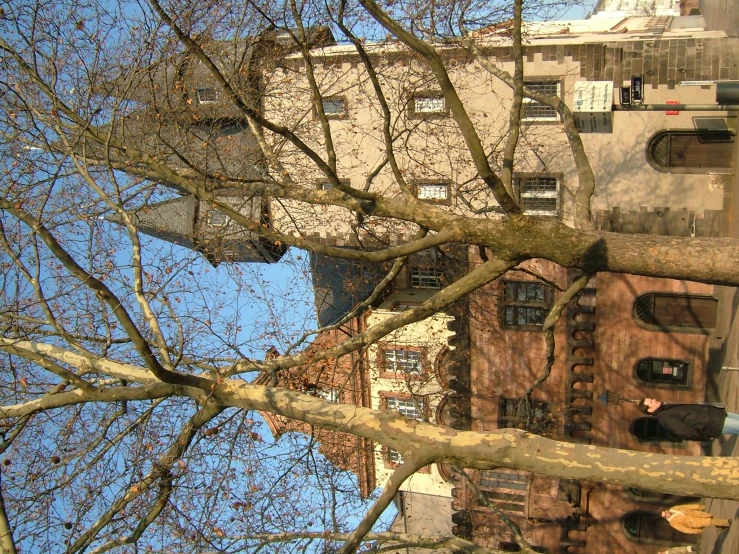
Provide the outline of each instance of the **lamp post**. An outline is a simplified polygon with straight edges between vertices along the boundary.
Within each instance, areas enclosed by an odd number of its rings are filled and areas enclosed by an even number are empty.
[[[605,406],[615,405],[619,403],[620,401],[630,403],[637,404],[641,401],[637,399],[630,399],[623,396],[613,391],[605,390],[598,398],[601,403]]]

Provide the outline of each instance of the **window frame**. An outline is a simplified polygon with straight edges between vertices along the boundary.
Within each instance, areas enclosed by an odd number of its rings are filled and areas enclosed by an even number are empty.
[[[197,100],[199,105],[208,105],[215,104],[220,102],[221,96],[221,90],[216,87],[197,87],[195,90]],[[203,96],[208,94],[209,92],[213,92],[214,98],[212,99],[203,99]]]
[[[525,215],[557,218],[561,217],[562,209],[562,203],[563,175],[560,173],[537,172],[531,173],[518,173],[514,174],[514,190],[517,202]],[[528,181],[550,179],[555,180],[556,188],[554,191],[543,191],[538,195],[522,191],[523,185]],[[526,209],[523,204],[522,198],[554,198],[556,206],[554,211],[546,210]]]
[[[321,97],[321,103],[323,108],[324,114],[328,120],[340,120],[349,118],[348,103],[346,97],[342,95],[330,95],[332,96]],[[339,101],[342,103],[343,109],[341,113],[330,113],[326,112],[326,102],[335,102]]]
[[[428,419],[428,406],[423,398],[416,398],[415,401],[411,395],[403,393],[399,393],[388,391],[380,391],[379,393],[380,409],[400,412],[406,418],[419,421],[424,421],[424,419]],[[410,417],[398,409],[391,407],[390,402],[395,401],[405,403],[415,411],[419,409],[422,411],[418,412],[418,417]],[[418,407],[415,406],[417,402]]]
[[[398,411],[405,417],[409,419],[414,419],[418,421],[430,420],[429,415],[429,406],[424,398],[416,397],[415,402],[412,395],[387,391],[379,391],[379,406],[381,410],[387,410]],[[384,464],[386,468],[393,469],[399,467],[400,463],[392,460],[393,453],[395,453],[403,459],[401,454],[387,446],[383,445],[381,450]],[[418,416],[412,418],[390,406],[388,401],[393,401],[402,402],[413,406],[414,411],[420,409]],[[430,473],[430,466],[425,466],[417,472],[421,473]],[[418,407],[416,409],[416,402]]]
[[[430,371],[427,356],[427,348],[402,344],[384,343],[379,343],[377,353],[377,362],[380,369],[380,377],[395,379],[401,378],[406,379],[419,379]],[[417,354],[419,367],[417,372],[409,372],[402,369],[398,370],[395,362],[391,368],[389,365],[389,361],[386,355],[389,352],[407,352]]]
[[[418,119],[428,119],[449,117],[448,116],[450,112],[448,104],[443,94],[439,91],[420,91],[413,94],[409,100],[409,113],[411,118]],[[443,108],[438,110],[428,111],[423,110],[419,111],[417,108],[417,100],[427,100],[431,101],[436,100],[441,100],[443,103]]]
[[[443,288],[443,273],[439,267],[435,266],[430,266],[413,265],[408,268],[408,283],[410,288],[419,289],[427,289],[438,290]],[[434,275],[424,275],[418,274],[418,279],[415,280],[417,284],[414,284],[414,272],[429,272],[433,271]],[[426,280],[430,281],[433,278],[437,286],[422,285],[423,281]]]
[[[481,470],[476,484],[482,494],[492,503],[505,512],[525,516],[528,512],[528,493],[531,483],[531,476],[524,472],[499,468],[492,470]]]
[[[333,403],[341,403],[341,392],[338,388],[334,387],[322,387],[318,386],[316,393],[316,396],[328,402]]]
[[[505,279],[501,281],[500,292],[500,311],[499,315],[501,328],[508,329],[514,331],[542,331],[544,321],[553,303],[554,294],[551,286],[537,280],[521,280]],[[517,311],[512,321],[520,321],[518,310],[528,310],[533,309],[541,311],[541,324],[536,324],[526,323],[522,324],[514,323],[508,323],[507,314],[509,308],[513,308]],[[543,300],[524,300],[518,299],[519,293],[518,288],[522,285],[531,286],[533,285],[541,287],[543,291]],[[509,298],[508,290],[511,285],[516,286],[516,291],[512,294],[513,298]]]
[[[206,220],[208,225],[212,227],[219,228],[224,228],[228,226],[231,220],[231,218],[218,210],[214,209],[210,209],[207,213]],[[223,217],[223,223],[214,221],[219,219]]]
[[[672,388],[688,389],[692,387],[693,364],[689,361],[671,358],[655,357],[645,357],[638,360],[634,365],[634,377],[645,386],[657,388]],[[675,372],[676,364],[683,364],[684,377],[679,381],[654,381],[643,378],[640,374],[640,366],[648,362],[650,363],[661,362],[673,365],[673,377]],[[653,367],[645,370],[648,376],[652,376]],[[663,375],[667,375],[664,372],[665,366],[663,364]]]
[[[420,180],[413,183],[413,192],[415,197],[422,201],[442,205],[451,205],[452,201],[451,190],[451,184],[449,181],[441,180]],[[444,198],[435,198],[431,197],[423,198],[421,196],[421,191],[423,187],[444,187],[446,195]]]
[[[535,426],[527,426],[522,422],[518,421],[516,417],[508,415],[508,406],[522,401],[521,397],[513,397],[501,396],[499,400],[498,422],[499,428],[515,428],[538,434],[545,436],[545,431],[552,425],[551,412],[548,402],[536,398],[532,398],[533,409],[542,411],[539,421],[543,424],[536,428],[531,428]]]
[[[559,114],[555,109],[530,98],[524,96],[521,115],[521,122],[537,124],[550,124],[557,123],[561,121]],[[529,88],[532,92],[541,93],[538,90],[530,89],[530,85],[546,84],[544,85],[556,84],[556,97],[562,99],[563,83],[562,79],[558,77],[553,79],[551,76],[545,76],[543,77],[530,77],[525,79],[523,83],[524,87]],[[526,112],[527,104],[541,106],[547,109],[553,110],[554,116],[539,116],[527,117]]]

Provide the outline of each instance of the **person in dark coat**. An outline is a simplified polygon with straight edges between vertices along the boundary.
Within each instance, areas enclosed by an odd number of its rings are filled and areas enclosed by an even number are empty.
[[[652,398],[643,398],[639,404],[639,409],[644,413],[654,416],[662,426],[674,435],[687,440],[703,441],[714,439],[725,433],[739,435],[739,414],[730,413],[723,408],[710,405],[698,404],[666,404]]]

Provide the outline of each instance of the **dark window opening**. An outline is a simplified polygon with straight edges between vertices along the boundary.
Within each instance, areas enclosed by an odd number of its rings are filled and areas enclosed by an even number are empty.
[[[550,306],[552,296],[550,287],[539,282],[533,281],[504,281],[502,288],[502,322],[505,327],[538,329],[542,327]]]
[[[201,104],[205,104],[218,102],[220,95],[220,91],[215,88],[197,88],[196,91],[198,102]]]
[[[679,386],[687,386],[689,364],[683,361],[664,359],[648,358],[639,361],[636,365],[636,374],[639,379],[645,382],[653,384],[667,384]]]
[[[534,399],[525,398],[507,398],[503,397],[500,401],[499,418],[499,424],[501,428],[516,428],[542,435],[546,435],[553,421],[552,415],[546,402]]]
[[[441,280],[441,269],[434,267],[412,267],[410,270],[410,286],[413,288],[425,288],[440,289],[442,285]]]

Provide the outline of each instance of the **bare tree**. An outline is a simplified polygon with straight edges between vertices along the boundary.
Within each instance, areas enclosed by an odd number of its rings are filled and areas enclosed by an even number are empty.
[[[736,464],[729,459],[649,455],[557,441],[511,428],[489,433],[458,430],[429,422],[322,397],[309,366],[344,364],[350,377],[361,355],[412,325],[442,314],[462,298],[530,259],[545,259],[583,274],[558,300],[543,327],[548,332],[591,275],[607,271],[737,286],[735,240],[611,234],[592,230],[589,204],[596,183],[569,110],[559,98],[543,96],[522,86],[521,2],[514,11],[485,2],[243,2],[163,2],[107,4],[61,1],[53,4],[17,1],[0,15],[0,141],[4,163],[0,225],[2,293],[2,479],[0,483],[0,545],[4,551],[93,552],[147,548],[166,551],[355,551],[365,541],[485,551],[454,536],[429,538],[369,533],[404,481],[431,462],[470,468],[513,467],[567,479],[582,478],[673,493],[738,498]],[[521,140],[534,142],[536,131],[520,128],[523,98],[550,104],[560,113],[568,136],[560,155],[572,155],[579,179],[570,222],[525,215],[512,188],[512,169],[521,162]],[[312,294],[303,284],[311,270],[298,250],[373,267],[384,276],[347,314],[321,329],[308,320]],[[374,320],[366,314],[412,256],[445,256],[460,245],[480,251],[480,264],[466,266],[420,304]],[[317,442],[327,430],[399,452],[403,460],[361,519],[354,511],[361,500],[355,483],[320,456]],[[512,112],[506,96],[490,115],[507,130],[491,142],[463,91],[483,72],[513,89]],[[516,70],[512,77],[480,55],[481,32],[511,17]],[[455,179],[441,197],[423,197],[418,179],[450,172]],[[215,272],[196,252],[213,262],[280,261],[281,281],[264,265],[233,263],[226,272]],[[289,434],[274,443],[263,422],[273,416],[307,434]],[[322,50],[334,32],[345,44],[333,59]],[[555,353],[552,333],[546,332],[549,359],[542,371],[544,380]],[[365,119],[332,124],[355,108]],[[318,340],[356,324],[342,340]],[[452,117],[426,118],[423,111],[447,111]],[[430,200],[459,199],[459,209]],[[409,381],[410,395],[420,397],[422,388]],[[263,356],[274,343],[284,355]],[[363,40],[388,34],[380,43]]]

